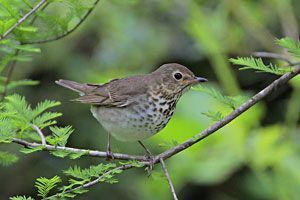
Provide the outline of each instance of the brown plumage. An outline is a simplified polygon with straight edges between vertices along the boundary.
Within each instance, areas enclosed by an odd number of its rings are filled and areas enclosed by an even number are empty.
[[[138,141],[149,137],[157,133],[167,124],[173,113],[177,102],[181,95],[193,85],[198,83],[207,81],[205,78],[197,77],[188,69],[180,64],[172,63],[163,65],[153,72],[148,74],[116,79],[104,84],[94,84],[78,83],[73,81],[63,80],[56,81],[57,84],[80,93],[82,95],[74,101],[93,105],[92,112],[94,116],[102,125],[106,130],[116,138],[123,141]]]

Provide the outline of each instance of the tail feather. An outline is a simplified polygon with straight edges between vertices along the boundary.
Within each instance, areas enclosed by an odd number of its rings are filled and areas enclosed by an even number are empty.
[[[78,92],[82,95],[86,94],[86,93],[90,92],[96,88],[96,85],[90,85],[81,83],[73,82],[75,81],[64,80],[60,79],[60,80],[54,82],[57,84],[61,86],[72,90]]]

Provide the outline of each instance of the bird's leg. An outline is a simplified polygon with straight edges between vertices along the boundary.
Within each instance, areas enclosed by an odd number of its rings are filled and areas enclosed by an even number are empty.
[[[146,152],[146,156],[148,159],[149,164],[146,168],[146,169],[148,172],[149,176],[151,175],[151,171],[152,171],[154,165],[152,153],[150,152],[140,140],[138,140],[138,142]]]
[[[107,145],[106,156],[107,156],[106,160],[114,159],[114,158],[111,148],[111,143],[110,145],[111,141],[110,142],[111,138],[111,137],[109,133],[108,134],[108,140]]]
[[[152,155],[152,154],[145,146],[139,139],[138,142],[146,152],[146,156],[149,157],[153,156]]]

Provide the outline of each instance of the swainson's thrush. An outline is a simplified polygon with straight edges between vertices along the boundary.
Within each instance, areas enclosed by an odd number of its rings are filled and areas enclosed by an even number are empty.
[[[124,78],[114,79],[107,83],[103,84],[84,84],[66,80],[60,80],[56,81],[57,84],[80,93],[81,97],[75,99],[75,101],[92,105],[91,112],[108,133],[107,155],[111,157],[113,156],[110,145],[110,135],[114,136],[117,140],[124,141],[137,141],[149,152],[140,141],[141,140],[151,137],[165,127],[173,114],[177,102],[183,93],[187,91],[191,86],[201,82],[206,82],[207,79],[195,76],[189,69],[182,65],[174,63],[161,65],[155,72],[144,75],[140,75]]]

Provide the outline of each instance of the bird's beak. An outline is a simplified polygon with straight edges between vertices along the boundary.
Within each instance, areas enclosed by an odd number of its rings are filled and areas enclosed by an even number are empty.
[[[194,77],[191,81],[190,79],[190,84],[194,85],[195,84],[202,82],[206,82],[209,81],[205,78],[201,77]]]
[[[206,78],[200,77],[196,77],[196,80],[199,82],[207,82],[208,80]]]

